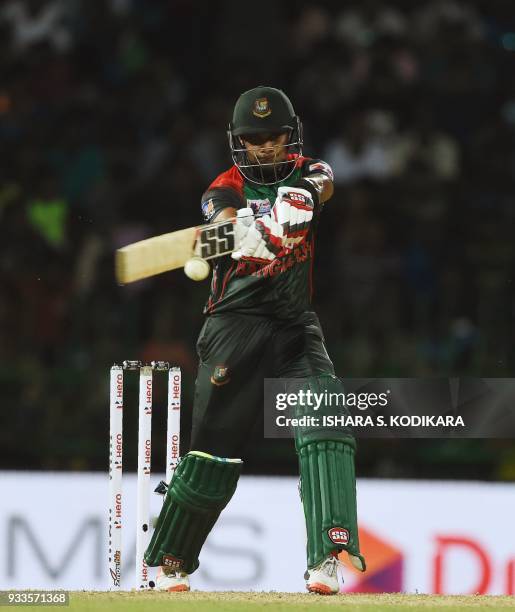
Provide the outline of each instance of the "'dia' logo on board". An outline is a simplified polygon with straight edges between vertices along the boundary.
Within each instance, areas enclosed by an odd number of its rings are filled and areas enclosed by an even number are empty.
[[[268,100],[267,98],[260,98],[255,101],[254,105],[253,114],[257,117],[264,118],[270,115],[272,111],[271,111]]]
[[[360,548],[366,559],[366,570],[365,574],[353,567],[348,567],[343,570],[344,580],[343,591],[359,593],[398,593],[406,590],[405,573],[405,552],[389,541],[389,528],[387,524],[381,533],[361,527],[359,531]],[[340,560],[347,562],[347,553],[343,551],[339,553]]]

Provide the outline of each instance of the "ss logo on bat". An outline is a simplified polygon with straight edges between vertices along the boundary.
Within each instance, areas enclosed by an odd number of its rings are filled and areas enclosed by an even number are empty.
[[[199,237],[200,249],[200,257],[207,259],[229,253],[233,251],[235,247],[234,226],[232,222],[218,224],[201,230]]]

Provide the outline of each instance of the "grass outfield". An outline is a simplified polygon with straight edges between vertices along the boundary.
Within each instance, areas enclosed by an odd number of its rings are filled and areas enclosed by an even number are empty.
[[[148,610],[154,612],[237,612],[241,611],[256,612],[302,612],[327,609],[343,608],[347,612],[376,612],[408,609],[435,610],[439,612],[492,610],[515,610],[515,597],[499,596],[449,596],[386,594],[373,595],[365,594],[340,595],[331,597],[308,594],[273,593],[205,592],[176,593],[136,592],[116,593],[84,592],[70,592],[70,608],[77,610],[99,610],[139,612]]]

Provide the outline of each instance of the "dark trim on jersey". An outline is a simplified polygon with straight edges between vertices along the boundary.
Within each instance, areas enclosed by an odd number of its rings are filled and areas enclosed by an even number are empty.
[[[223,187],[217,187],[208,189],[202,197],[202,201],[210,199],[218,199],[222,198],[229,204],[237,208],[242,206],[243,200],[243,195],[236,192],[233,188],[229,186]]]
[[[226,286],[229,279],[234,269],[235,264],[236,266],[236,261],[233,261],[230,268],[229,269],[224,278],[220,295],[217,301],[218,302],[222,299],[225,292]]]
[[[208,189],[202,196],[201,205],[203,217],[205,222],[214,222],[221,211],[229,207],[240,208],[244,205],[243,196],[229,186],[225,187],[216,187]]]
[[[206,311],[209,312],[212,308],[214,306],[212,296],[217,293],[216,292],[217,283],[218,275],[217,267],[215,266],[214,265],[213,271],[213,275],[211,285],[211,289],[210,293],[206,307]]]
[[[214,312],[216,306],[222,299],[226,289],[227,283],[234,270],[234,268],[237,262],[234,260],[227,272],[225,273],[224,278],[222,283],[220,295],[217,297],[215,301],[212,301],[212,297],[210,296],[208,303],[207,309],[210,315]]]
[[[310,261],[309,280],[309,286],[310,304],[313,299],[314,288],[313,290],[313,274],[315,255],[315,238],[312,234],[311,241],[311,257]]]

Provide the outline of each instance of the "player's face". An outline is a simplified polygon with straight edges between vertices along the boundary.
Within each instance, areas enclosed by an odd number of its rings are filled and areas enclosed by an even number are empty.
[[[288,133],[265,133],[261,134],[257,134],[242,136],[242,139],[250,160],[253,163],[268,164],[286,161],[287,156],[287,149],[285,146],[288,142]]]

